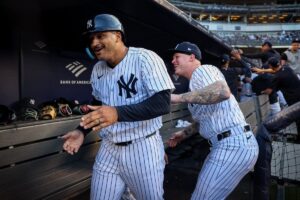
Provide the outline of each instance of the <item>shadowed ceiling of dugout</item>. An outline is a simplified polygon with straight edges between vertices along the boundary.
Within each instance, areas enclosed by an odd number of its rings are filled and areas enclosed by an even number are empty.
[[[15,0],[3,0],[0,9],[4,11],[2,19],[8,30],[7,33],[2,33],[13,41],[15,39],[10,37],[16,31],[20,31],[33,37],[36,35],[43,38],[49,46],[53,46],[57,50],[77,51],[83,49],[85,45],[82,35],[85,29],[86,22],[90,17],[100,13],[110,13],[116,15],[124,25],[128,43],[129,45],[143,47],[151,49],[159,53],[164,53],[164,51],[175,46],[179,42],[188,40],[199,45],[204,54],[206,49],[210,52],[217,55],[229,48],[212,37],[211,33],[205,32],[193,25],[181,16],[165,8],[154,1],[148,0],[132,0],[128,1],[116,0],[107,1],[103,0],[88,0],[83,2],[78,0],[64,0],[57,2],[46,0],[31,0],[24,2],[19,2]],[[9,22],[3,20],[9,18]]]

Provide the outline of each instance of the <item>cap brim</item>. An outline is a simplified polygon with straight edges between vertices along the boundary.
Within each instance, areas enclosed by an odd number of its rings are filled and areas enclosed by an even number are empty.
[[[190,52],[182,51],[174,49],[168,49],[168,52],[173,54],[177,53],[181,53],[189,55],[193,54]]]

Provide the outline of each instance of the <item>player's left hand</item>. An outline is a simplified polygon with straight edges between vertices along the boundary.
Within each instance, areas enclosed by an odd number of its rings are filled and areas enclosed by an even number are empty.
[[[183,131],[179,131],[172,134],[172,135],[167,142],[168,146],[172,148],[177,146],[184,138],[184,133]]]
[[[92,128],[94,132],[95,131],[96,131],[111,125],[117,122],[118,118],[118,114],[116,109],[115,107],[107,106],[92,106],[88,105],[88,107],[93,111],[85,115],[81,118],[81,123],[79,124],[85,128],[85,129]]]

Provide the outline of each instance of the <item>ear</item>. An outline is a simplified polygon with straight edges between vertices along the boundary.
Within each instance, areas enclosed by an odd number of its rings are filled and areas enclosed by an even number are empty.
[[[191,54],[190,57],[190,61],[194,61],[196,59],[194,54]]]
[[[122,36],[121,32],[118,31],[115,33],[118,40],[118,41],[122,41]]]

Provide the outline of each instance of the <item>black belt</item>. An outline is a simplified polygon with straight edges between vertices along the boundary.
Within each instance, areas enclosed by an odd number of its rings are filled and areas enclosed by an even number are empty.
[[[115,145],[120,146],[127,146],[133,143],[132,139],[131,141],[122,142],[118,143],[115,143]],[[148,138],[155,135],[157,133],[155,132],[153,133],[152,133],[144,137],[144,138]]]
[[[223,132],[217,135],[218,142],[219,141],[220,141],[225,138],[229,137],[231,134],[231,130],[230,130]],[[250,125],[245,125],[244,128],[244,132],[247,132],[251,130],[251,129]]]

